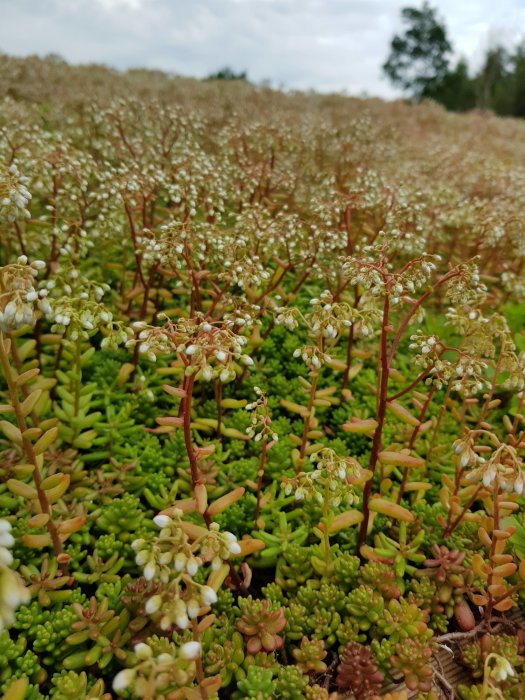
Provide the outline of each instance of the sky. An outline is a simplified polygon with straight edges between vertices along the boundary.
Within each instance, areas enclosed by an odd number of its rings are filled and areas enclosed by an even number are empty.
[[[58,54],[71,63],[101,63],[120,69],[135,67],[155,68],[185,76],[204,77],[226,66],[238,71],[246,71],[253,82],[269,81],[273,87],[377,96],[392,98],[399,94],[380,73],[393,34],[401,30],[400,9],[405,6],[421,6],[419,0],[0,0],[0,52],[18,56]],[[471,66],[477,67],[488,47],[496,42],[511,46],[525,38],[525,0],[432,0],[431,4],[445,23],[457,57],[465,57]]]

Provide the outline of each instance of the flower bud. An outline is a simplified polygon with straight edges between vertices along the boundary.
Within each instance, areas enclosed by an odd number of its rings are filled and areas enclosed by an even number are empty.
[[[154,523],[159,527],[162,528],[166,527],[171,524],[171,519],[169,516],[160,514],[153,518]]]
[[[186,643],[181,646],[180,651],[180,657],[187,660],[195,660],[200,656],[201,652],[201,647],[200,643],[195,641],[191,641]]]
[[[150,615],[158,611],[162,604],[162,595],[155,595],[148,599],[145,605],[145,610],[146,614]]]
[[[218,599],[215,590],[209,586],[203,586],[201,590],[201,597],[204,604],[209,606],[217,602]]]
[[[115,677],[113,681],[113,689],[117,692],[124,690],[132,683],[135,677],[135,669],[124,669],[118,673]]]
[[[141,642],[135,645],[134,650],[135,655],[141,660],[145,660],[152,657],[152,649],[146,644]]]

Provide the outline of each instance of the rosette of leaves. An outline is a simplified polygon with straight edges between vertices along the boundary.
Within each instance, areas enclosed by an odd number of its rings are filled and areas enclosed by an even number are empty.
[[[302,637],[299,649],[295,647],[292,651],[293,656],[300,671],[306,674],[317,673],[323,673],[327,670],[327,666],[323,659],[328,655],[323,641],[318,639],[309,640],[306,636]]]
[[[232,700],[242,700],[246,699],[261,700],[272,700],[275,696],[275,690],[276,684],[273,678],[273,673],[271,669],[265,669],[253,665],[249,667],[246,678],[240,681],[237,686],[237,690],[232,695]]]
[[[433,652],[431,645],[428,640],[407,638],[395,645],[395,653],[390,659],[390,665],[393,670],[402,674],[408,689],[412,691],[417,690],[424,692],[430,692],[432,685],[433,670],[431,661]]]
[[[276,682],[276,696],[282,700],[304,700],[304,692],[308,684],[308,679],[299,667],[295,666],[281,666],[278,672]]]
[[[349,592],[347,598],[346,609],[356,622],[361,630],[367,631],[382,618],[384,611],[385,603],[383,597],[370,586],[362,585]]]
[[[4,689],[12,678],[19,678],[24,677],[36,683],[43,682],[47,675],[41,664],[39,657],[32,650],[28,648],[28,641],[25,636],[19,635],[16,639],[12,639],[8,631],[4,630],[0,635],[0,688]]]
[[[245,598],[239,598],[237,611],[240,615],[236,622],[236,628],[245,636],[247,653],[252,655],[261,651],[272,652],[280,649],[283,645],[283,639],[280,635],[286,625],[286,620],[283,608],[267,599],[257,600],[249,596]]]
[[[440,546],[436,544],[432,548],[433,557],[425,560],[425,568],[418,571],[417,576],[427,576],[436,583],[437,592],[434,602],[442,606],[448,618],[454,616],[463,630],[472,629],[475,625],[474,617],[465,598],[466,593],[473,575],[464,565],[465,553],[457,550],[450,550],[444,545]]]
[[[204,634],[202,640],[204,646],[208,645],[203,661],[203,667],[207,676],[212,676],[220,673],[222,680],[222,687],[226,689],[232,682],[234,678],[237,681],[242,680],[246,675],[242,665],[245,657],[244,650],[244,641],[242,636],[239,632],[232,630],[228,639],[216,639],[216,629],[209,628]]]
[[[338,688],[343,691],[351,691],[357,700],[366,700],[381,688],[384,680],[383,674],[378,670],[378,666],[369,647],[354,642],[347,645],[341,655],[337,671],[336,683]]]
[[[129,625],[130,620],[128,611],[125,609],[118,613],[110,609],[108,599],[104,598],[99,602],[94,596],[86,607],[75,603],[72,608],[78,618],[71,625],[71,633],[67,636],[66,641],[70,646],[82,648],[64,659],[64,667],[69,670],[74,670],[95,665],[100,669],[104,668],[115,658],[121,661],[125,660],[126,654],[125,648],[131,637],[131,631]]]
[[[508,661],[514,669],[518,670],[524,665],[524,658],[519,652],[519,641],[517,636],[505,634],[484,634],[480,638],[468,643],[461,644],[461,661],[470,671],[474,678],[482,678],[484,674],[484,667],[486,658],[489,654],[494,653],[508,660]]]
[[[397,578],[394,570],[387,564],[380,562],[369,561],[359,571],[359,583],[370,586],[379,592],[385,600],[398,599],[404,591],[404,583],[402,579]]]
[[[373,630],[374,636],[383,637],[387,637],[394,643],[402,642],[405,639],[411,639],[428,640],[432,635],[432,631],[427,627],[428,612],[419,609],[415,604],[408,603],[404,598],[390,600],[385,606],[382,617],[375,624]]]
[[[53,686],[50,693],[51,700],[78,700],[78,698],[88,697],[94,700],[111,700],[111,694],[104,692],[104,682],[102,679],[94,680],[83,671],[79,673],[72,671],[63,671],[60,673],[55,673],[51,680]]]

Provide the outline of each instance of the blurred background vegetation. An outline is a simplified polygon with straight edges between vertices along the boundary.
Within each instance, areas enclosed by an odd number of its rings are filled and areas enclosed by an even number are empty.
[[[475,109],[491,110],[499,115],[525,117],[525,41],[510,50],[500,45],[494,44],[488,48],[480,68],[476,72],[470,69],[465,59],[459,59],[455,65],[450,64],[454,48],[448,39],[446,26],[433,7],[426,2],[420,8],[406,7],[401,12],[403,23],[406,28],[404,33],[395,35],[391,42],[389,55],[383,67],[384,72],[394,85],[403,89],[414,99],[419,100],[427,98],[435,100],[449,110],[460,112]]]

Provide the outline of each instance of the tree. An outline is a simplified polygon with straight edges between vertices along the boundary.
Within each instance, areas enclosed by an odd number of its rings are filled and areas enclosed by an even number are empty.
[[[511,59],[514,70],[513,71],[513,115],[520,117],[525,117],[525,44],[522,44],[517,47],[515,52]]]
[[[234,80],[243,81],[247,81],[247,74],[245,71],[236,73],[229,67],[225,67],[220,70],[214,73],[209,75],[205,80],[225,80],[230,81]]]
[[[409,26],[403,35],[395,35],[392,40],[390,54],[382,68],[393,84],[410,91],[416,99],[432,96],[447,74],[449,62],[448,57],[452,51],[452,47],[448,40],[445,26],[436,18],[436,12],[426,1],[420,9],[407,7],[401,11],[403,22]]]
[[[440,83],[433,88],[431,97],[442,105],[448,110],[456,112],[462,112],[475,108],[477,104],[476,80],[469,76],[468,65],[464,59],[460,59],[455,68],[451,70],[445,75]]]
[[[484,64],[478,77],[478,106],[483,109],[493,109],[496,113],[503,114],[507,114],[512,112],[512,81],[510,61],[508,54],[504,48],[500,46],[496,46],[488,50]]]

